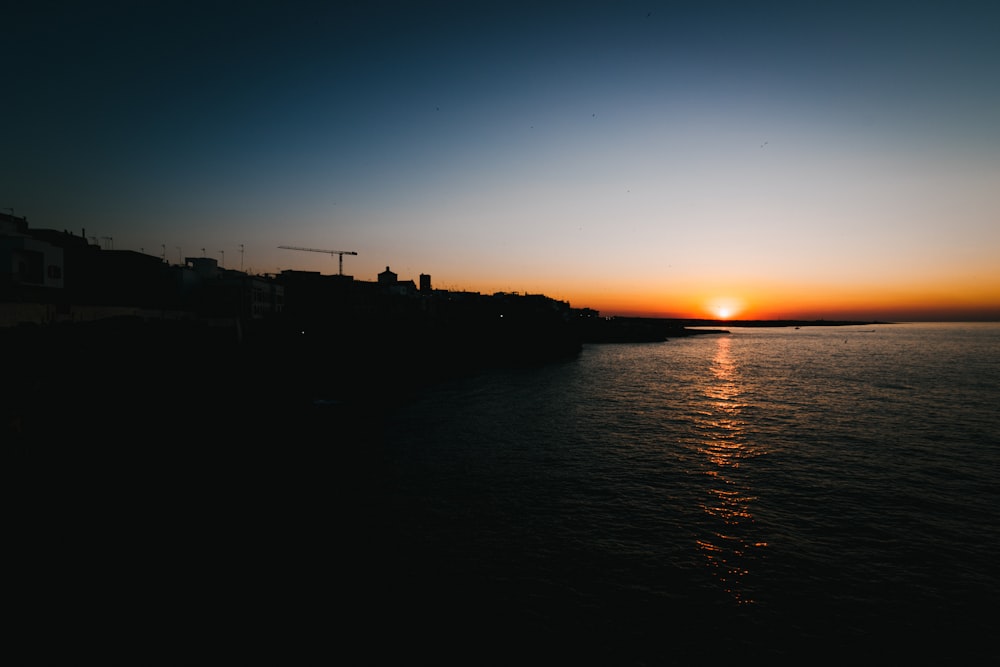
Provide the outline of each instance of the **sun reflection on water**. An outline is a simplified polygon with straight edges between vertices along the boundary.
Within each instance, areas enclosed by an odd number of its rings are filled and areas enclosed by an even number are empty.
[[[702,508],[712,519],[717,528],[709,535],[697,540],[698,548],[718,582],[741,605],[755,602],[744,584],[753,558],[751,551],[767,546],[765,542],[753,539],[753,523],[752,505],[755,499],[747,482],[738,472],[743,461],[760,454],[748,447],[744,436],[745,424],[744,412],[747,406],[743,401],[745,393],[738,366],[731,349],[732,339],[728,336],[719,336],[711,367],[712,376],[703,391],[708,401],[706,410],[699,416],[698,426],[706,434],[698,449],[710,465],[704,472],[712,481]]]

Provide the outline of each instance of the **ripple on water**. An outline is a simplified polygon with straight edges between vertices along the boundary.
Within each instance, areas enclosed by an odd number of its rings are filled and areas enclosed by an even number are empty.
[[[449,585],[490,593],[477,604],[493,602],[511,607],[505,617],[573,633],[569,628],[616,628],[617,638],[646,642],[679,614],[688,619],[670,638],[690,637],[689,646],[723,646],[728,635],[738,647],[779,646],[788,636],[840,645],[871,637],[876,628],[887,638],[940,626],[971,640],[989,625],[968,603],[995,598],[1000,588],[992,562],[1000,547],[1000,423],[994,406],[1000,404],[1000,327],[962,330],[934,325],[902,325],[862,335],[846,329],[735,330],[731,336],[695,337],[662,344],[587,346],[575,362],[536,369],[488,373],[435,390],[403,409],[386,425],[386,455],[395,473],[388,494],[398,512],[386,529],[407,535],[402,543],[429,560]],[[725,633],[732,627],[742,627],[739,639]]]

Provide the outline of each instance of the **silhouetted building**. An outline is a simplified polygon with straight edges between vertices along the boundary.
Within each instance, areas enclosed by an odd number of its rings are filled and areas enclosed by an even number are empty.
[[[398,281],[389,288],[390,293],[402,296],[412,296],[417,294],[417,289],[413,280],[404,280],[402,281]]]
[[[114,317],[138,317],[144,320],[205,318],[215,325],[234,326],[239,330],[251,321],[262,320],[281,313],[284,306],[284,287],[272,279],[223,268],[212,258],[186,258],[184,265],[171,266],[162,258],[135,251],[106,249],[88,241],[85,232],[79,236],[66,231],[28,228],[26,219],[0,213],[0,325],[7,326],[23,323],[82,322]]]
[[[64,287],[64,254],[62,248],[55,245],[48,240],[36,238],[28,229],[26,219],[7,214],[0,214],[0,283],[5,295],[9,296],[12,289],[21,290],[39,288],[46,290],[60,289]]]
[[[386,266],[385,271],[378,274],[378,285],[389,286],[395,285],[398,279],[398,275],[390,270],[390,266]]]
[[[305,318],[327,318],[343,313],[353,300],[355,292],[363,293],[367,284],[355,281],[350,276],[332,275],[324,275],[318,272],[291,270],[283,270],[276,280],[284,289],[284,312],[298,320]]]
[[[96,246],[90,245],[84,247],[66,248],[67,295],[70,303],[78,305],[99,306],[134,307],[155,309],[178,306],[176,287],[170,275],[169,266],[158,257],[130,250],[104,250]]]
[[[28,323],[109,323],[169,324],[155,329],[173,337],[179,325],[208,334],[207,340],[270,341],[273,335],[301,334],[308,330],[317,344],[340,350],[394,351],[393,365],[430,372],[476,364],[544,358],[574,347],[575,333],[567,329],[569,305],[541,295],[434,291],[429,274],[419,275],[419,286],[412,280],[401,280],[387,265],[374,281],[356,281],[350,276],[283,270],[279,276],[255,276],[222,267],[214,257],[187,257],[182,264],[171,265],[164,258],[130,250],[105,249],[96,244],[96,238],[62,231],[28,229],[27,219],[0,214],[0,327]],[[417,343],[418,355],[401,343],[403,335]]]
[[[221,268],[215,258],[185,258],[185,265],[181,270],[181,282],[186,302],[201,317],[243,321],[259,320],[275,315],[280,315],[284,306],[284,286],[271,279],[249,275],[243,272]]]

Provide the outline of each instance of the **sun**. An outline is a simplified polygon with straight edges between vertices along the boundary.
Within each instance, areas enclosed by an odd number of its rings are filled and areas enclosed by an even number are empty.
[[[710,313],[716,318],[722,320],[728,320],[737,316],[743,310],[744,306],[743,300],[735,297],[722,297],[713,299],[706,304],[706,311]]]

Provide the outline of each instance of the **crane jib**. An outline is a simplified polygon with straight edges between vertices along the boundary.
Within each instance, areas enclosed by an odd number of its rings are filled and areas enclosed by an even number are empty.
[[[318,252],[326,254],[335,255],[335,254],[339,256],[339,274],[343,276],[343,255],[357,255],[358,253],[354,251],[347,251],[331,250],[310,248],[289,246],[277,246],[281,249],[297,250],[302,251]]]

